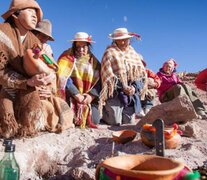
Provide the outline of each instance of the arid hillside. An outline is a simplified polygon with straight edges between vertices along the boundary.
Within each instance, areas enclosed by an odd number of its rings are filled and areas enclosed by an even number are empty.
[[[23,180],[32,179],[30,180],[46,179],[81,180],[94,180],[96,167],[101,161],[112,156],[112,132],[123,129],[133,129],[137,131],[137,135],[133,141],[125,144],[115,144],[114,151],[114,156],[126,154],[155,154],[155,149],[145,146],[140,139],[140,129],[135,125],[126,125],[118,127],[113,127],[102,124],[98,129],[89,129],[91,128],[84,129],[76,128],[65,131],[61,134],[58,134],[42,132],[39,136],[32,138],[14,139],[14,144],[16,144],[16,150],[15,155],[21,170],[21,179]],[[182,137],[181,144],[175,149],[169,149],[165,151],[165,156],[181,161],[190,168],[194,168],[199,165],[203,165],[207,159],[207,135],[206,131],[207,127],[207,120],[194,119],[189,125],[195,133],[193,137]],[[207,93],[196,88],[193,82],[197,74],[195,73],[178,73],[184,82],[190,85],[207,108]],[[3,155],[3,145],[0,148],[0,159]],[[157,98],[154,102],[158,103]],[[3,139],[1,139],[2,144]]]

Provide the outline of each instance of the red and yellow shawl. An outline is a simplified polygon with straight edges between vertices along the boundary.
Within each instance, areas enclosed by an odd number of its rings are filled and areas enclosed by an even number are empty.
[[[90,53],[86,56],[82,57],[78,59],[75,58],[72,53],[72,49],[70,48],[61,55],[58,60],[59,69],[58,74],[58,96],[59,96],[64,99],[66,98],[65,93],[65,89],[67,81],[69,77],[73,80],[73,83],[77,88],[81,94],[86,93],[88,93],[95,85],[98,81],[100,76],[100,64],[99,62],[92,53]],[[71,98],[71,106],[76,114],[75,121],[76,125],[81,125],[81,127],[85,127],[86,123],[87,123],[91,126],[93,126],[91,122],[91,109],[90,105],[85,105],[77,103],[74,99]]]

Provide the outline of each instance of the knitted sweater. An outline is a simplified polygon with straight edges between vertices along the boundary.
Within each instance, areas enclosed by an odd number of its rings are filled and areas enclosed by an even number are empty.
[[[159,100],[161,100],[161,98],[165,91],[166,91],[170,88],[176,84],[183,84],[181,80],[179,79],[178,75],[174,73],[170,74],[165,74],[161,69],[157,74],[161,80],[161,84],[159,88],[157,89],[158,91]]]

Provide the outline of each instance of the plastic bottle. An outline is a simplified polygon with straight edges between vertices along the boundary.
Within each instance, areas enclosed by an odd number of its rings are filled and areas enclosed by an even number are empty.
[[[14,155],[15,149],[15,145],[13,144],[6,144],[5,147],[5,153],[2,160],[1,159],[0,166],[0,180],[19,180],[19,176],[20,172],[19,167],[17,163]]]

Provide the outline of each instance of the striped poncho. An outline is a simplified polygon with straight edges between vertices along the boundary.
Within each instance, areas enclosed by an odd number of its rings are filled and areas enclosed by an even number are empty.
[[[99,79],[100,75],[100,64],[99,62],[92,53],[90,53],[86,56],[84,56],[78,59],[75,58],[72,53],[72,48],[70,48],[61,55],[58,60],[59,69],[58,74],[58,96],[63,97],[61,98],[66,99],[65,91],[66,85],[68,78],[70,78],[73,80],[73,84],[76,86],[80,93],[80,94],[87,93],[95,86]],[[91,107],[89,103],[89,105],[85,105],[77,103],[72,97],[70,101],[71,104],[70,104],[73,109],[75,113],[75,123],[76,125],[80,125],[84,128],[88,122],[89,126],[93,126],[91,122]]]
[[[142,62],[143,59],[141,55],[135,52],[135,51],[130,45],[128,48],[124,53],[121,51],[115,43],[113,43],[113,44],[107,47],[102,59],[101,66],[101,67],[102,89],[100,97],[100,101],[99,106],[100,112],[102,115],[102,108],[105,103],[106,99],[107,99],[113,96],[113,93],[116,88],[116,84],[117,80],[120,80],[124,88],[127,86],[129,81],[133,82],[137,80],[141,80],[141,78],[145,78],[146,80],[147,74]],[[145,81],[144,87],[141,93],[140,94],[141,99],[143,99],[147,88],[147,82]]]

